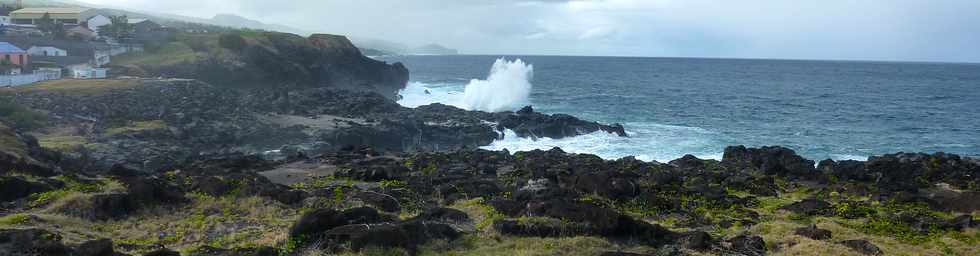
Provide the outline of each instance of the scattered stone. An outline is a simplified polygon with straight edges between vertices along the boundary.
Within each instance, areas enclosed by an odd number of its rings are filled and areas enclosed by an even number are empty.
[[[290,230],[289,237],[300,237],[304,236],[311,238],[319,233],[325,232],[340,226],[355,224],[375,224],[395,221],[394,217],[383,215],[373,208],[365,207],[360,207],[346,210],[341,212],[331,209],[318,209],[304,214]]]
[[[171,249],[161,248],[163,249],[158,249],[147,253],[142,256],[180,256],[180,253],[170,250]]]
[[[864,240],[847,240],[839,243],[854,250],[865,255],[883,255],[883,253],[878,246],[875,245],[868,241]]]
[[[401,212],[401,207],[397,199],[389,195],[384,194],[371,191],[365,191],[356,193],[353,197],[362,201],[383,211],[388,212]]]
[[[13,255],[50,255],[54,256],[63,255],[67,256],[72,254],[73,250],[62,243],[62,236],[45,230],[37,229],[14,229],[12,230],[0,230],[0,252],[7,252]]]
[[[98,240],[94,240],[83,243],[78,246],[77,247],[75,255],[80,256],[111,256],[115,255],[112,241],[109,239],[100,239]]]
[[[701,231],[695,231],[683,234],[682,234],[678,244],[684,248],[694,250],[700,251],[710,249],[713,245],[713,241],[712,237],[708,233]]]
[[[728,241],[731,245],[731,249],[737,252],[747,255],[765,255],[767,250],[765,242],[761,236],[755,236],[741,235],[733,238]]]
[[[824,215],[829,214],[832,209],[832,205],[825,201],[817,199],[804,199],[804,200],[781,207],[780,209],[789,211],[798,214],[802,215],[811,216]]]
[[[831,231],[824,229],[817,228],[816,224],[811,226],[800,228],[795,229],[794,234],[809,238],[815,240],[825,240],[831,238]]]
[[[54,189],[54,187],[48,184],[31,182],[18,177],[8,177],[0,176],[0,202],[7,202],[26,197],[32,194],[46,192]]]

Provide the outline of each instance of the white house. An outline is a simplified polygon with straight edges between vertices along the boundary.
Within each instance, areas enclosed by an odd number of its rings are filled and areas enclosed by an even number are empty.
[[[90,66],[86,66],[78,65],[80,66],[74,66],[69,68],[73,79],[102,79],[107,77],[107,69],[103,68],[95,68]]]
[[[103,15],[96,15],[90,18],[89,18],[87,22],[87,26],[90,30],[95,32],[98,33],[100,27],[112,24],[112,22],[110,18]]]
[[[26,51],[32,56],[69,56],[66,50],[51,46],[33,46]]]

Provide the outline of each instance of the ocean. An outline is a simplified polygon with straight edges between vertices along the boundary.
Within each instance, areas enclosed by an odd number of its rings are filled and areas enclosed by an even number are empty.
[[[402,106],[411,107],[439,102],[473,110],[496,111],[516,110],[525,105],[532,105],[538,112],[570,114],[584,119],[624,125],[630,137],[624,138],[602,132],[566,139],[540,139],[518,138],[511,133],[485,148],[518,151],[559,147],[568,152],[595,154],[609,160],[633,155],[639,159],[666,162],[689,154],[708,159],[720,159],[725,147],[731,145],[761,146],[779,145],[791,148],[809,159],[866,160],[868,156],[900,152],[944,152],[970,156],[980,156],[980,64],[912,63],[884,62],[724,59],[530,56],[462,56],[403,56],[381,57],[383,61],[404,63],[411,72],[411,83],[402,93]]]

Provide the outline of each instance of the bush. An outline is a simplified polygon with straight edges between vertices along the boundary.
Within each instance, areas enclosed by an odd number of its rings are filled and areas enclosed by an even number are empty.
[[[243,51],[246,46],[246,42],[244,38],[240,34],[236,33],[228,33],[222,34],[219,38],[219,45],[224,48],[238,52]]]
[[[39,128],[43,126],[45,121],[45,116],[27,108],[9,101],[0,102],[0,121],[6,123],[14,128],[18,129],[29,130]]]

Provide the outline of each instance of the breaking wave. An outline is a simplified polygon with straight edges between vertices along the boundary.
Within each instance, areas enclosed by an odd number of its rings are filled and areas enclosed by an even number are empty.
[[[532,87],[531,80],[533,77],[533,65],[527,64],[519,59],[511,61],[501,58],[496,60],[492,67],[489,75],[486,80],[473,79],[466,85],[462,97],[461,107],[465,109],[492,112],[511,111],[516,110],[528,104]]]

